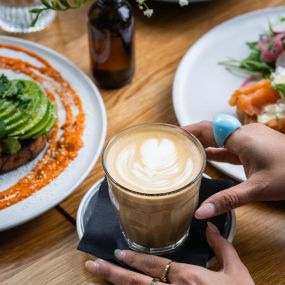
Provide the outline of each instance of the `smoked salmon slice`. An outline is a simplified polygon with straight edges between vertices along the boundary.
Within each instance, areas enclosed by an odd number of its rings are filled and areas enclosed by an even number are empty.
[[[230,99],[230,106],[237,106],[241,110],[251,116],[258,115],[261,111],[263,106],[273,103],[277,102],[280,98],[279,92],[272,87],[270,80],[261,80],[259,82],[242,87],[234,92]]]

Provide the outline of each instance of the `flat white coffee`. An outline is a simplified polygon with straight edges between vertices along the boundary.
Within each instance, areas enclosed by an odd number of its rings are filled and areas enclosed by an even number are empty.
[[[138,192],[150,194],[167,193],[178,189],[190,183],[198,174],[202,167],[202,163],[201,154],[194,142],[190,140],[188,136],[174,129],[154,125],[147,128],[139,128],[127,130],[114,140],[107,151],[107,158],[106,163],[107,169],[113,179],[123,186],[131,190]]]

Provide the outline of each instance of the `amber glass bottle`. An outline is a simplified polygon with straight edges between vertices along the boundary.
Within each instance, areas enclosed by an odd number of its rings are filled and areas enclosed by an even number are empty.
[[[90,8],[88,21],[89,39],[90,53],[92,73],[96,82],[103,88],[110,89],[121,87],[130,82],[133,76],[135,67],[134,48],[134,17],[133,12],[129,4],[124,0],[97,0]]]

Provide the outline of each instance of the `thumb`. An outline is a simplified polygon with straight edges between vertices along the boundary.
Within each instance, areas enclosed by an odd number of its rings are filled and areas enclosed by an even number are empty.
[[[221,236],[219,231],[217,227],[213,224],[209,222],[207,224],[206,235],[209,246],[211,247],[215,254],[217,258],[223,265],[225,271],[230,270],[234,267],[239,263],[241,263],[241,262],[237,253],[232,244],[226,240]]]
[[[232,187],[228,189],[215,194],[205,200],[195,213],[195,217],[198,219],[203,219],[210,218],[229,211],[232,209],[253,201],[254,200],[254,196],[256,192],[257,184],[253,183],[253,179],[249,179],[244,182]]]

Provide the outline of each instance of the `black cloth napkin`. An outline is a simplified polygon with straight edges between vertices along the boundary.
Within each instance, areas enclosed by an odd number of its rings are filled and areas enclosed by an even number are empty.
[[[105,178],[100,188],[97,201],[93,206],[92,214],[90,217],[84,230],[84,234],[78,246],[78,250],[91,254],[95,256],[124,267],[128,267],[117,261],[114,256],[114,249],[128,249],[128,246],[121,232],[117,216],[109,197],[108,190],[108,185]],[[207,243],[205,234],[206,222],[210,221],[218,227],[221,233],[223,233],[227,230],[225,226],[227,217],[227,213],[208,220],[199,220],[193,219],[188,239],[178,248],[173,252],[161,256],[168,258],[175,261],[203,266],[205,267],[208,261],[213,255],[213,254]],[[220,191],[233,186],[233,182],[229,180],[218,180],[208,179],[203,177],[200,190],[199,203],[200,204],[210,196]]]

